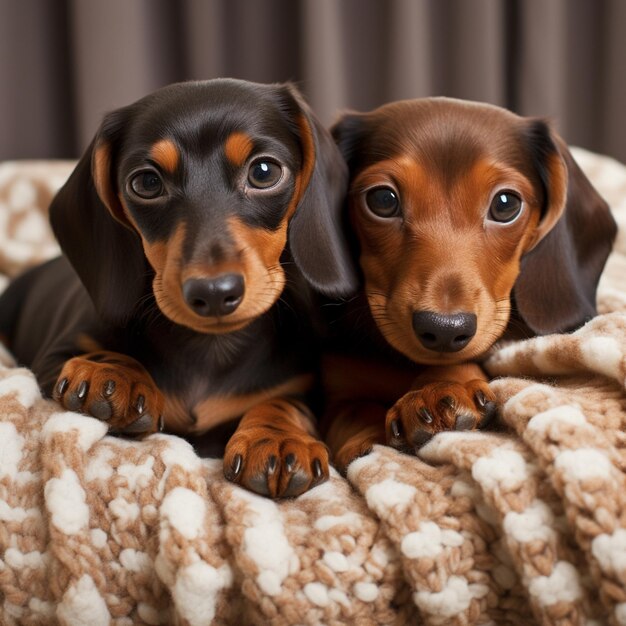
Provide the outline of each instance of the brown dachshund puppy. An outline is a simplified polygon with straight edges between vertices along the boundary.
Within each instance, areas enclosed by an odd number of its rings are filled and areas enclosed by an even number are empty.
[[[350,169],[348,211],[364,283],[362,297],[345,308],[335,326],[355,328],[353,338],[344,338],[339,357],[327,364],[327,385],[334,400],[329,442],[341,467],[376,442],[384,441],[403,449],[416,449],[441,429],[475,429],[489,420],[495,408],[485,375],[474,362],[486,354],[498,339],[572,331],[595,315],[596,286],[615,237],[616,226],[608,208],[571,157],[566,145],[543,120],[523,118],[495,106],[441,98],[396,102],[365,114],[346,114],[332,131]],[[353,374],[348,384],[342,374],[351,366]],[[358,361],[347,362],[348,355],[358,355]],[[413,364],[431,365],[417,371]]]
[[[222,79],[171,85],[106,116],[92,144],[50,206],[51,223],[65,255],[24,274],[11,285],[0,300],[0,327],[18,361],[33,369],[44,391],[66,408],[105,420],[113,432],[144,434],[156,431],[160,420],[169,432],[195,435],[235,418],[242,418],[224,453],[226,477],[259,493],[275,497],[298,495],[328,476],[328,453],[316,436],[311,414],[300,399],[309,391],[316,366],[316,350],[311,331],[311,286],[325,294],[341,295],[350,291],[356,279],[341,236],[340,213],[347,186],[346,166],[329,133],[323,129],[291,85],[265,85]]]

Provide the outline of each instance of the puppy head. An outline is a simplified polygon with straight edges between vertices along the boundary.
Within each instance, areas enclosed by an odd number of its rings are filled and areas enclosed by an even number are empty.
[[[100,315],[110,321],[123,322],[152,289],[157,306],[170,320],[204,334],[238,330],[269,309],[278,300],[286,281],[282,261],[290,230],[291,252],[304,277],[319,291],[337,296],[353,289],[354,272],[343,242],[339,218],[347,184],[346,165],[328,133],[320,125],[292,85],[263,85],[228,79],[208,81],[176,84],[159,90],[133,104],[107,115],[87,152],[51,206],[51,223],[62,247],[89,292]]]
[[[595,314],[595,289],[615,235],[615,224],[606,205],[577,166],[563,142],[543,120],[523,118],[494,106],[438,98],[392,103],[370,113],[345,115],[332,131],[350,169],[349,211],[352,227],[357,237],[366,293],[374,319],[389,342],[408,357],[421,363],[450,363],[474,358],[487,351],[506,329],[513,309],[532,333],[543,334],[574,329]]]

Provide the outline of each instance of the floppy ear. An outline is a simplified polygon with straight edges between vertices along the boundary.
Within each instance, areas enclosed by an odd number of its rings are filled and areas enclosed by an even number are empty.
[[[358,149],[363,137],[366,133],[366,124],[367,114],[352,112],[346,112],[341,117],[331,128],[331,133],[345,161],[348,165],[349,171],[353,171],[354,167],[354,162],[358,154]]]
[[[140,238],[127,221],[117,195],[117,183],[115,173],[116,148],[125,124],[127,109],[121,109],[107,116],[95,137],[68,180],[52,201],[50,209],[50,219],[53,230],[65,255],[69,260],[89,294],[99,315],[109,323],[123,323],[130,315],[145,292],[149,271],[142,249]]]
[[[519,314],[533,332],[540,335],[574,330],[596,315],[596,288],[616,234],[616,225],[608,206],[591,184],[574,160],[565,143],[541,120],[531,120],[528,135],[534,164],[544,189],[544,204],[541,218],[536,230],[531,249],[522,257],[520,274],[513,288],[514,301]]]
[[[296,264],[308,282],[319,292],[329,297],[344,297],[352,294],[358,287],[357,276],[345,235],[343,209],[347,191],[348,179],[347,167],[329,133],[316,118],[295,87],[287,85],[290,94],[297,105],[297,119],[298,133],[302,147],[303,161],[299,181],[300,199],[289,225],[288,244]]]

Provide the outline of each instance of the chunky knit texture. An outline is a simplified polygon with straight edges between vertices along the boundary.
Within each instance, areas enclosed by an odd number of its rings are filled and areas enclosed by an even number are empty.
[[[626,624],[626,168],[609,159],[576,150],[576,158],[612,206],[621,228],[618,240],[598,292],[600,315],[575,334],[544,337],[499,347],[487,362],[502,409],[503,433],[444,433],[434,438],[415,459],[381,446],[351,465],[346,480],[333,471],[330,481],[294,500],[273,503],[224,481],[220,460],[200,459],[186,442],[174,436],[156,435],[138,443],[110,437],[99,421],[62,410],[42,397],[30,371],[12,366],[10,354],[0,350],[0,624],[130,625],[135,624],[318,624],[341,625],[415,624],[442,625],[490,624]],[[44,206],[71,168],[71,164],[5,163],[0,170],[0,287],[23,266],[55,253],[56,248],[46,226]]]

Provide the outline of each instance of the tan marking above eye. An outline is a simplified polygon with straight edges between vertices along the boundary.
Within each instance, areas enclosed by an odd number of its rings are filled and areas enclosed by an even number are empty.
[[[226,157],[230,163],[236,167],[241,167],[246,161],[253,149],[253,142],[250,136],[245,133],[237,131],[232,133],[227,139],[224,145],[224,150]]]
[[[168,139],[163,139],[154,144],[150,152],[151,158],[165,171],[171,174],[174,173],[178,166],[180,159],[180,153],[174,142]]]

